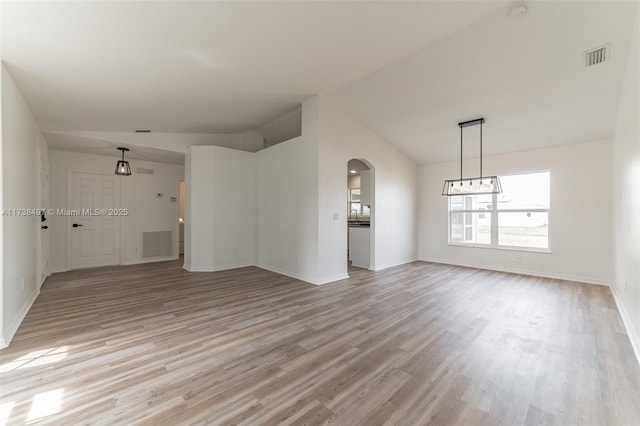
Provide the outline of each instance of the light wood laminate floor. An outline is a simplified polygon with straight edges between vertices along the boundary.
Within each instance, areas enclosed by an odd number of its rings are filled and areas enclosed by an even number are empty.
[[[137,266],[113,267],[57,274],[49,278],[9,348],[0,351],[1,413],[10,424],[187,424],[291,424],[510,425],[640,425],[640,370],[608,287],[419,262],[378,272],[353,269],[351,279],[318,287],[253,267],[215,273],[187,273],[178,261]]]

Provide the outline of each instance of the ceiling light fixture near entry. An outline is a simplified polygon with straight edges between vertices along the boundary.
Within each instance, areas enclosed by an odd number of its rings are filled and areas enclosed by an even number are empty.
[[[503,192],[498,176],[483,176],[482,138],[482,126],[485,121],[484,117],[472,120],[458,123],[460,130],[460,179],[452,179],[446,180],[443,187],[442,194],[448,196],[478,194],[495,194]],[[480,176],[472,178],[463,178],[463,128],[476,125],[480,125]]]
[[[118,160],[115,171],[115,175],[126,176],[128,176],[132,174],[129,162],[124,160],[124,153],[130,149],[123,147],[118,147],[117,149],[121,151],[122,151],[122,159]]]
[[[355,170],[350,170],[351,175],[352,174],[356,174],[358,172]]]

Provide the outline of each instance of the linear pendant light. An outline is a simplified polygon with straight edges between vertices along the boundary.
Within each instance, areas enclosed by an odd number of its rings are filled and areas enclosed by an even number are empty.
[[[122,151],[122,159],[118,160],[115,171],[115,175],[128,176],[132,174],[131,171],[130,167],[129,162],[124,160],[124,153],[130,149],[123,147],[118,147],[117,149],[121,151]]]
[[[443,196],[469,195],[478,194],[495,194],[503,192],[501,186],[498,176],[483,176],[482,163],[483,159],[482,154],[482,126],[485,121],[484,117],[459,123],[460,131],[460,178],[445,180],[442,192]],[[480,124],[480,176],[471,178],[463,178],[463,128]]]

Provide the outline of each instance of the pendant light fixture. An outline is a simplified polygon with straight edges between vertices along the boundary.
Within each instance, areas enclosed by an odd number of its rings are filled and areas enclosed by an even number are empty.
[[[115,171],[115,175],[128,176],[132,174],[131,171],[130,167],[129,162],[124,160],[124,153],[129,151],[129,149],[124,147],[118,147],[117,149],[121,151],[122,151],[122,159],[118,160]]]
[[[498,176],[483,176],[482,163],[483,159],[482,154],[482,126],[485,121],[484,117],[459,123],[460,131],[460,179],[452,179],[446,180],[443,187],[442,194],[448,196],[482,194],[495,194],[503,192],[501,186]],[[463,128],[480,124],[480,176],[471,178],[463,178],[463,160],[462,156],[463,146]]]

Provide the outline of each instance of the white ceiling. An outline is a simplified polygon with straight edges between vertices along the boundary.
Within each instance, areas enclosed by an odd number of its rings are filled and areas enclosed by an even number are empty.
[[[522,19],[510,19],[503,10],[477,22],[354,84],[340,94],[344,107],[419,164],[456,159],[460,156],[460,132],[458,122],[485,116],[483,146],[485,154],[512,152],[553,145],[611,138],[614,130],[628,47],[637,13],[638,2],[528,2],[529,13]],[[611,43],[611,61],[588,68],[584,66],[583,51],[606,44]],[[464,157],[477,155],[479,127],[464,128]]]
[[[447,35],[497,10],[503,2],[278,2],[2,2],[2,58],[26,99],[43,130],[62,130],[131,131],[135,129],[149,129],[160,132],[228,133],[254,129],[294,109],[297,104],[316,94],[334,91]]]
[[[104,140],[56,135],[55,131],[131,132],[137,128],[167,133],[231,133],[262,128],[317,93],[335,93],[351,113],[420,164],[458,158],[459,152],[458,121],[485,116],[485,151],[489,153],[515,151],[549,145],[605,138],[612,136],[624,65],[638,2],[528,2],[529,14],[519,21],[507,18],[508,1],[430,2],[2,2],[2,57],[53,148],[108,154],[118,144]],[[611,62],[588,69],[583,68],[582,51],[611,42]],[[181,163],[180,154],[132,146],[131,158]],[[464,144],[474,144],[472,128]]]

